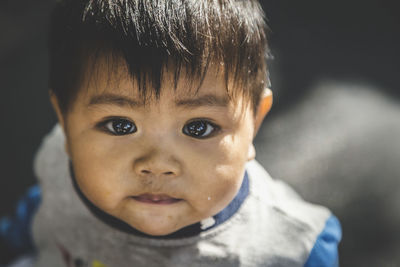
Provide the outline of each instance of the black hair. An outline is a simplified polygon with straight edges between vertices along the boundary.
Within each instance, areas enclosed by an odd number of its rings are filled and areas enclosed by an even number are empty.
[[[136,83],[142,96],[151,93],[159,97],[163,72],[166,68],[173,67],[175,87],[183,69],[188,77],[201,83],[210,65],[215,64],[222,71],[226,84],[231,80],[241,93],[249,97],[253,106],[257,105],[261,94],[268,82],[266,60],[269,54],[266,35],[267,27],[262,9],[257,0],[62,0],[57,3],[52,15],[49,39],[50,63],[50,88],[57,98],[62,112],[67,112],[81,85],[88,58],[106,54],[122,57],[125,61],[130,75]]]

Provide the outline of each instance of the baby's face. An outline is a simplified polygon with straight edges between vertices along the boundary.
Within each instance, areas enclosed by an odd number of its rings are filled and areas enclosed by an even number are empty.
[[[244,105],[244,98],[238,97],[234,102],[230,101],[222,78],[210,72],[206,77],[197,94],[188,92],[184,78],[180,80],[176,92],[172,81],[164,80],[160,99],[150,101],[145,107],[138,96],[136,86],[128,77],[125,71],[122,67],[120,73],[110,78],[107,67],[100,65],[95,79],[89,80],[87,89],[82,89],[68,114],[64,115],[64,126],[67,138],[66,146],[73,165],[77,182],[81,190],[90,201],[105,212],[127,223],[138,230],[151,235],[166,235],[216,214],[229,204],[238,191],[242,182],[245,164],[249,159],[248,152],[252,145],[254,130],[254,117],[250,105]]]

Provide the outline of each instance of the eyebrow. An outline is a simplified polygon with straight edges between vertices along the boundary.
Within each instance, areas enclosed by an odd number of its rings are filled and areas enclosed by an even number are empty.
[[[138,101],[128,97],[120,95],[105,93],[107,94],[96,95],[91,98],[89,102],[88,107],[99,105],[114,105],[122,107],[126,107],[137,108],[142,107],[145,105],[144,101]],[[179,99],[175,100],[175,105],[179,107],[188,108],[192,108],[205,106],[209,106],[226,107],[229,103],[229,99],[226,97],[221,97],[211,94],[204,95],[191,98],[187,98]]]
[[[125,96],[113,94],[105,93],[107,94],[96,95],[92,97],[91,98],[89,102],[88,107],[99,105],[114,105],[118,106],[123,107],[129,106],[133,108],[136,107],[140,107],[144,106],[144,102],[142,101],[139,102],[135,100]]]
[[[211,94],[208,94],[200,96],[194,98],[180,99],[176,100],[175,102],[176,106],[180,107],[189,108],[205,106],[213,106],[224,107],[228,106],[229,102],[229,99],[225,97],[221,97]]]

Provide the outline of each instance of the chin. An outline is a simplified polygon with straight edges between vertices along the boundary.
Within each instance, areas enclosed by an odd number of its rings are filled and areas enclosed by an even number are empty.
[[[171,234],[175,232],[184,227],[183,225],[181,228],[178,228],[171,226],[173,225],[169,225],[161,224],[153,223],[153,224],[140,225],[136,225],[130,224],[132,227],[136,229],[145,234],[153,236],[163,236]]]
[[[148,235],[155,236],[163,236],[171,234],[179,230],[180,229],[173,229],[165,227],[147,227],[144,229],[137,229],[140,231]]]

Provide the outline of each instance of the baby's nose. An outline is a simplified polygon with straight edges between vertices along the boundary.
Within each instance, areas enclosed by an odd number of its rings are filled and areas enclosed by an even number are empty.
[[[157,154],[159,155],[148,155],[148,156],[136,159],[134,163],[134,169],[137,175],[143,176],[147,176],[151,175],[158,176],[174,177],[180,175],[181,170],[179,162],[174,158],[163,155]]]

